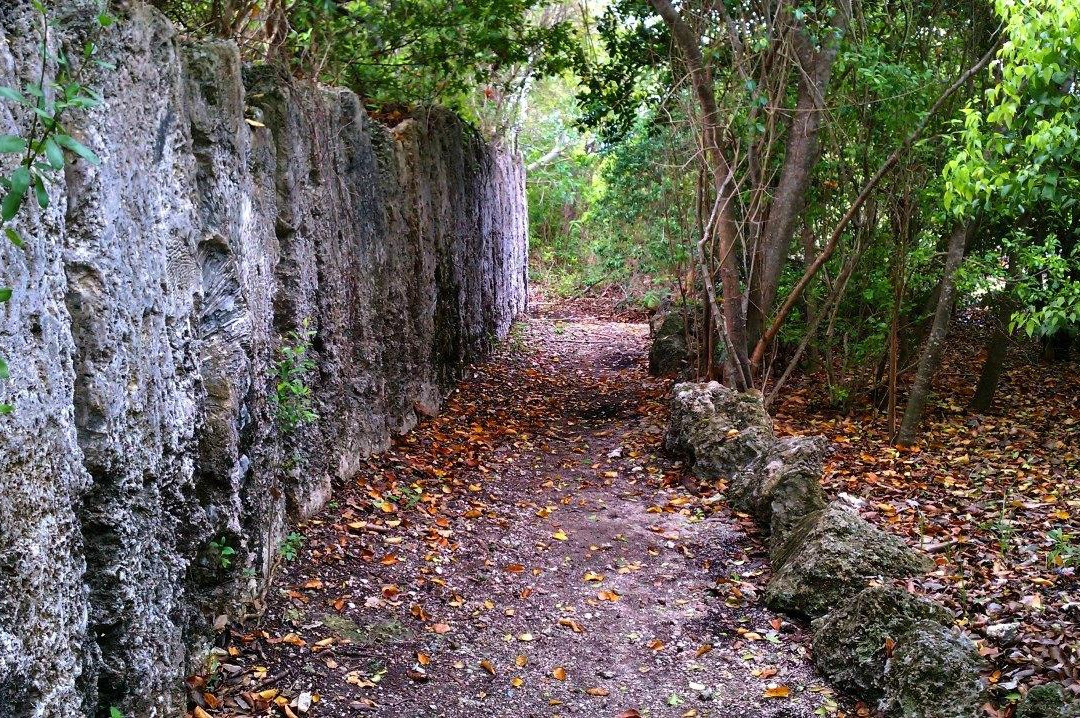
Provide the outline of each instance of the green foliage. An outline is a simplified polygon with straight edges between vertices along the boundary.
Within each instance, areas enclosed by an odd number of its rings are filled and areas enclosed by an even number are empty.
[[[291,561],[295,560],[306,538],[302,534],[295,532],[290,532],[283,540],[279,548],[280,555],[287,561]]]
[[[222,537],[217,540],[212,540],[209,545],[212,555],[218,564],[222,569],[226,569],[230,567],[236,553],[235,549],[228,545],[226,537]]]
[[[101,100],[97,93],[85,85],[83,77],[91,67],[110,67],[96,60],[97,45],[89,39],[73,58],[62,46],[54,53],[49,51],[50,22],[46,5],[36,0],[33,5],[40,16],[42,28],[41,65],[37,80],[20,88],[0,87],[0,98],[20,108],[31,117],[30,126],[23,135],[0,134],[0,155],[17,155],[17,164],[8,173],[0,173],[0,188],[4,193],[0,205],[0,225],[7,240],[20,249],[25,247],[25,240],[12,224],[27,203],[33,200],[42,211],[50,207],[48,188],[74,156],[95,165],[100,163],[95,154],[71,135],[65,124],[65,118],[73,111],[84,110],[97,106]],[[0,287],[0,304],[10,301],[13,295],[12,287]],[[0,356],[0,379],[9,379],[10,371],[6,360]],[[113,24],[111,16],[102,13],[97,19],[99,26],[105,28]],[[0,414],[10,413],[14,406],[0,402]],[[52,78],[47,78],[47,70],[52,65],[55,69]]]
[[[276,366],[275,392],[272,397],[277,422],[283,432],[290,433],[302,426],[318,420],[318,415],[314,409],[312,392],[308,382],[317,365],[311,353],[311,342],[316,333],[306,318],[299,329],[289,332],[286,341],[279,349],[279,359]]]
[[[123,713],[115,706],[111,706],[109,710],[109,718],[125,718]]]
[[[1051,543],[1051,548],[1047,555],[1047,567],[1080,567],[1080,546],[1073,543],[1073,536],[1062,529],[1058,528],[1048,532],[1047,538]]]
[[[173,19],[189,29],[237,39],[251,59],[268,59],[285,63],[296,74],[352,88],[377,108],[400,104],[426,104],[438,101],[457,106],[459,97],[489,83],[498,83],[502,71],[513,65],[529,64],[535,73],[557,72],[573,63],[578,47],[572,28],[566,23],[539,23],[537,10],[547,4],[542,0],[350,0],[298,0],[286,4],[257,0],[227,4],[224,8],[215,0],[157,0],[156,4]]]
[[[981,211],[1009,227],[998,245],[980,257],[987,283],[1000,279],[1002,267],[1011,267],[1014,291],[1020,307],[1011,318],[1010,329],[1044,337],[1080,324],[1080,255],[1075,228],[1076,198],[1080,188],[1080,99],[1076,92],[1075,68],[1080,64],[1080,3],[1076,0],[1037,0],[1029,2],[998,0],[995,7],[1005,26],[1006,39],[993,70],[997,80],[984,94],[967,105],[955,155],[945,166],[945,208],[959,216]]]

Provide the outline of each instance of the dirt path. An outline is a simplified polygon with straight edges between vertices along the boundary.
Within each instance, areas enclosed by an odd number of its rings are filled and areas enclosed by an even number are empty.
[[[238,709],[236,700],[259,704],[278,695],[298,715],[306,692],[314,693],[313,716],[451,717],[540,716],[808,716],[833,712],[837,706],[808,666],[806,631],[765,610],[757,600],[767,576],[764,552],[745,517],[734,516],[719,502],[689,492],[679,465],[661,453],[667,383],[649,379],[644,372],[647,330],[643,325],[535,320],[519,325],[502,353],[486,365],[473,368],[440,417],[426,422],[372,464],[361,480],[338,488],[337,501],[300,529],[307,538],[296,559],[283,568],[263,624],[233,638],[216,692],[219,715],[266,714]]]

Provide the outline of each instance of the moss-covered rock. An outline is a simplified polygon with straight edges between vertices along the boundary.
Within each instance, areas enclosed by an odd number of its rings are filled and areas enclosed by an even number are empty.
[[[919,575],[933,568],[933,561],[929,557],[910,548],[897,537],[879,530],[845,507],[834,502],[823,510],[810,515],[791,530],[789,538],[773,551],[773,567],[776,572],[767,587],[766,602],[773,609],[812,617],[819,617],[861,592],[872,579],[884,577],[899,578]]]
[[[649,354],[649,373],[654,376],[675,376],[687,369],[690,351],[688,340],[688,327],[683,311],[677,310],[659,311],[650,321],[651,344]]]
[[[916,624],[898,639],[892,656],[886,664],[884,694],[881,706],[887,718],[980,718],[985,697],[981,676],[982,662],[973,643],[957,631],[934,621],[923,621]]]
[[[1031,688],[1017,705],[1016,718],[1077,718],[1080,714],[1080,702],[1068,702],[1061,686],[1055,683],[1048,683]]]
[[[781,545],[786,541],[795,527],[807,516],[824,509],[826,504],[820,481],[826,442],[820,437],[787,437],[778,440],[759,458],[732,476],[727,496],[733,507],[751,515],[759,527],[770,535],[774,545]]]
[[[819,671],[839,688],[850,691],[867,701],[877,700],[883,694],[889,641],[894,644],[918,622],[931,621],[947,626],[952,624],[953,616],[944,607],[916,596],[898,587],[885,585],[866,588],[853,599],[813,623],[813,659]]]

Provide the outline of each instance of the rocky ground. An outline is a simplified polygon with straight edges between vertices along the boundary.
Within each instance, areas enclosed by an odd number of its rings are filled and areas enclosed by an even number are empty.
[[[732,513],[711,491],[698,491],[680,465],[661,451],[670,384],[646,376],[647,329],[645,325],[545,317],[521,323],[494,360],[471,370],[440,416],[426,422],[335,493],[335,501],[291,537],[295,558],[282,567],[262,617],[222,629],[212,669],[189,680],[195,716],[281,715],[418,717],[645,716],[806,716],[846,712],[809,666],[807,631],[763,607],[759,599],[768,576],[767,553],[747,516]]]

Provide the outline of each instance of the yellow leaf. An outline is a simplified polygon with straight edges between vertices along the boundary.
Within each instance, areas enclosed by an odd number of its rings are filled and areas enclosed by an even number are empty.
[[[553,534],[553,538],[560,541],[565,541],[569,539],[567,535],[561,528]]]
[[[763,697],[768,698],[786,698],[790,696],[790,688],[784,684],[772,687],[766,688],[763,694]]]

